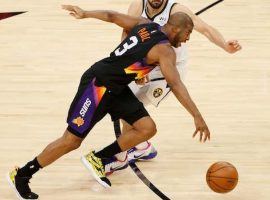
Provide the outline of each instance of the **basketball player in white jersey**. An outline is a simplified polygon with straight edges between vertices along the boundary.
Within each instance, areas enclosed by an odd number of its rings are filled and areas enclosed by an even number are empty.
[[[128,14],[132,16],[142,16],[151,20],[163,26],[169,19],[170,15],[180,11],[186,13],[192,18],[194,25],[194,29],[209,39],[213,43],[229,53],[234,53],[240,50],[241,46],[237,40],[232,40],[226,41],[219,31],[214,28],[202,20],[186,7],[172,0],[133,0],[128,9]],[[163,76],[159,67],[157,67],[147,75],[149,76],[138,83],[131,83],[130,87],[139,100],[145,105],[153,105],[157,107],[161,101],[165,99],[170,92],[170,90]],[[126,152],[119,153],[108,161],[105,166],[106,175],[113,173],[114,171],[123,169],[127,167],[129,162],[134,162],[137,160],[148,160],[157,156],[157,152],[150,142],[147,141],[140,144]],[[180,74],[182,80],[184,80],[186,73],[186,67],[188,55],[187,54],[187,46],[184,42],[180,47],[175,49],[177,57],[176,60],[177,68]],[[123,127],[122,132],[123,134],[132,127],[124,121],[122,121]],[[127,33],[123,31],[122,39],[126,37]],[[85,159],[83,155],[82,159]]]

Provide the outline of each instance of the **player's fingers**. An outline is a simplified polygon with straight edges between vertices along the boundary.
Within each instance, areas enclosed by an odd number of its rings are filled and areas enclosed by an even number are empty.
[[[203,140],[204,144],[207,139],[207,132],[204,132],[204,136]]]
[[[197,135],[198,131],[198,130],[197,128],[193,134],[193,138]]]
[[[146,80],[146,78],[142,78],[141,83],[144,84],[145,84]]]
[[[144,79],[139,79],[134,82],[139,85],[143,85],[145,83]]]
[[[74,7],[74,11],[78,13],[81,13],[82,10],[78,7]]]
[[[231,45],[235,44],[235,41],[231,40],[233,41],[229,41],[228,44]]]
[[[236,43],[233,45],[236,49],[236,47],[240,47],[240,44]]]
[[[238,49],[236,50],[238,50],[242,49],[241,45],[238,44],[236,48]]]
[[[210,140],[209,138],[210,134],[207,130],[204,132],[204,138],[203,142],[206,142],[207,139]]]
[[[61,8],[66,10],[67,8],[66,9],[67,5],[61,5]]]
[[[62,5],[62,9],[69,10],[67,11],[72,11],[73,10],[73,6],[69,5]]]
[[[208,139],[210,142],[210,132],[207,128],[205,132],[206,133],[206,137],[205,141]]]
[[[70,15],[76,18],[78,18],[77,14],[73,12],[70,12]]]
[[[202,142],[203,135],[203,131],[201,129],[200,131],[200,142]]]

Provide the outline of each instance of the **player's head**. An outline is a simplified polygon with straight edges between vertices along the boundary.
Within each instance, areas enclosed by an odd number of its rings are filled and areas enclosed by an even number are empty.
[[[181,46],[181,43],[184,43],[189,40],[189,38],[194,26],[192,19],[186,14],[182,12],[176,12],[170,16],[170,18],[167,24],[170,28],[170,41],[172,45],[172,46],[177,47]]]
[[[159,9],[163,4],[164,0],[147,0],[147,2],[151,7],[155,9]]]

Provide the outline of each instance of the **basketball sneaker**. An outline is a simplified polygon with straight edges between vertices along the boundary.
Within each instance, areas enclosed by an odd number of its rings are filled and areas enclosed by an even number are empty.
[[[93,176],[97,181],[99,183],[103,186],[107,188],[111,186],[111,184],[108,178],[106,178],[105,171],[105,167],[103,163],[101,158],[95,156],[94,151],[92,151],[86,155],[81,157],[81,160],[84,166],[91,172]]]
[[[124,160],[122,161],[117,158],[117,156],[114,156],[110,158],[106,159],[103,160],[103,164],[105,165],[105,172],[106,176],[108,176],[112,174],[114,172],[118,170],[120,170],[124,169],[128,167],[128,163],[127,154],[126,152],[126,156]]]
[[[21,200],[30,199],[38,199],[38,195],[32,192],[29,186],[29,179],[30,181],[31,177],[21,177],[17,176],[17,173],[19,169],[18,167],[15,167],[15,169],[8,173],[7,176],[7,180],[12,188],[13,188],[16,193],[17,197]]]
[[[137,146],[132,148],[129,150],[128,151],[128,161],[132,163],[133,163],[139,160],[149,160],[155,158],[157,156],[157,152],[153,145],[150,142],[146,141],[145,144],[146,147],[142,149],[139,149]]]

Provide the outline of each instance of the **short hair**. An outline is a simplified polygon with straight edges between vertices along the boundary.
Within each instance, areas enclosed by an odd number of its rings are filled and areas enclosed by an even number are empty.
[[[168,24],[173,25],[171,26],[175,26],[182,29],[187,27],[190,26],[191,26],[193,29],[194,25],[193,21],[190,16],[183,12],[177,12],[173,14],[169,17]]]

